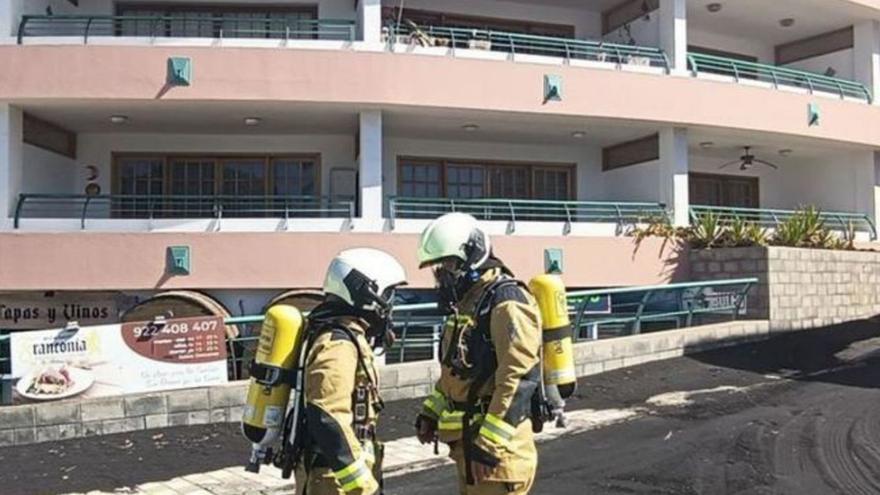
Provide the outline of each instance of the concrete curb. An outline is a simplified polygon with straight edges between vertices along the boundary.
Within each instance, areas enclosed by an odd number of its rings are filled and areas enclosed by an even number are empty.
[[[240,421],[248,382],[237,382],[215,387],[94,399],[71,400],[0,408],[0,446],[20,445],[175,426],[197,425]],[[770,335],[769,321],[757,320],[732,322],[577,344],[575,348],[578,376],[585,376],[722,347],[767,339]],[[439,364],[434,361],[385,366],[381,371],[381,392],[386,402],[428,396],[440,374]]]

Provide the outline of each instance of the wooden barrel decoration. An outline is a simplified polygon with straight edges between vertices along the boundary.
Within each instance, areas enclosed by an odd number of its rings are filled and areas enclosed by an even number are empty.
[[[269,301],[263,309],[263,313],[273,306],[281,304],[290,305],[296,307],[302,312],[309,312],[323,300],[323,292],[319,290],[303,289],[295,289],[282,292]]]
[[[219,316],[225,318],[232,317],[224,305],[206,294],[194,291],[179,290],[159,293],[133,307],[124,313],[122,317],[122,322],[150,321],[159,316],[165,317],[167,319],[212,316]],[[226,332],[227,338],[236,338],[240,334],[237,325],[226,325]]]
[[[219,316],[225,318],[232,316],[225,306],[210,296],[200,292],[184,290],[175,290],[156,294],[125,312],[122,317],[122,322],[143,321],[150,321],[161,315],[166,319],[213,316]],[[239,341],[231,341],[240,335],[238,325],[226,325],[225,329],[228,342],[228,376],[231,381],[239,380],[245,377],[246,362],[243,358],[245,351],[245,344]]]

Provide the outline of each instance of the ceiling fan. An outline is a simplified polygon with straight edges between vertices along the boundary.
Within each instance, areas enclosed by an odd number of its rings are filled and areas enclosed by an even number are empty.
[[[759,164],[767,166],[777,170],[780,168],[777,165],[757,158],[751,152],[751,146],[744,146],[744,154],[739,159],[726,163],[719,167],[720,170],[732,165],[739,164],[739,169],[742,171],[749,170],[755,164]]]

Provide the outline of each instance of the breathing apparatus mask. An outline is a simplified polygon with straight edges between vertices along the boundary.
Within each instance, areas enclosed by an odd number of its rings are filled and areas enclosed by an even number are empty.
[[[491,255],[487,248],[484,237],[481,232],[474,230],[463,247],[466,258],[463,262],[459,257],[452,256],[440,259],[433,265],[432,270],[438,292],[438,307],[446,313],[451,314],[455,311],[465,293],[479,280],[485,264]]]

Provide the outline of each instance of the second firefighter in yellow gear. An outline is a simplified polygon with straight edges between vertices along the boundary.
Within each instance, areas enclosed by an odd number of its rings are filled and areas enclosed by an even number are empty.
[[[382,405],[378,393],[378,375],[373,360],[373,347],[390,329],[390,306],[394,288],[404,282],[404,269],[394,258],[380,251],[369,249],[356,249],[342,252],[332,261],[324,286],[325,300],[308,315],[308,339],[304,372],[305,404],[303,433],[305,437],[302,457],[295,474],[298,495],[370,495],[381,493],[381,469],[382,447],[376,438],[376,422]]]
[[[458,466],[460,493],[464,495],[507,494],[528,494],[533,485],[537,467],[537,456],[532,427],[533,400],[541,381],[540,349],[542,344],[540,314],[535,301],[529,293],[491,253],[488,236],[480,230],[473,218],[466,215],[452,214],[439,218],[428,227],[422,237],[419,255],[422,266],[429,266],[434,270],[441,304],[451,311],[444,329],[441,345],[441,376],[433,393],[425,401],[417,423],[419,438],[423,443],[436,437],[450,446],[450,455]]]

